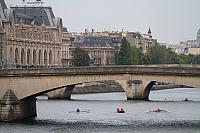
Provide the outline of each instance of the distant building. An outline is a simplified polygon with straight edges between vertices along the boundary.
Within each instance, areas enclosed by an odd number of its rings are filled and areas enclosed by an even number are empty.
[[[116,55],[118,51],[116,50],[111,38],[107,36],[101,36],[94,34],[93,36],[89,35],[83,36],[76,36],[76,38],[71,44],[70,49],[71,57],[73,53],[73,52],[77,46],[83,49],[88,53],[90,57],[93,61],[93,64],[91,65],[111,65],[115,64],[116,56]]]
[[[188,48],[187,53],[188,54],[199,55],[200,53],[200,48]]]
[[[12,68],[21,67],[46,67],[61,66],[61,54],[62,36],[62,32],[63,26],[61,18],[55,18],[52,9],[49,7],[37,7],[33,6],[29,7],[30,6],[17,7],[19,6],[8,8],[6,6],[4,0],[1,0],[0,3],[0,58],[0,67]]]
[[[70,51],[68,50],[70,50],[71,38],[72,35],[67,32],[69,31],[65,30],[63,31],[62,42],[62,57],[61,58],[62,66],[65,67],[72,65],[70,64],[72,59],[71,59],[70,55]]]
[[[181,40],[179,44],[173,47],[174,51],[179,54],[193,54],[195,55],[199,53],[198,50],[199,52],[200,44],[200,28],[199,31],[198,30],[196,40],[192,40],[182,41]]]
[[[140,49],[143,53],[146,53],[150,48],[151,47],[158,44],[157,39],[153,39],[152,36],[150,28],[149,29],[147,34],[143,34],[136,32],[128,32],[126,36],[126,37],[128,41],[131,45],[131,46],[135,46],[135,47]]]

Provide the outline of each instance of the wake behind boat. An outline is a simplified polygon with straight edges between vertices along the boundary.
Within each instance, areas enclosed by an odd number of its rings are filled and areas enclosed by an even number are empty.
[[[77,113],[75,114],[84,113],[90,113],[90,110],[81,110],[78,108],[77,107],[76,111],[71,111],[67,113]]]
[[[159,108],[154,109],[156,110],[147,111],[147,113],[154,112],[156,113],[161,112],[169,112],[165,110],[163,110],[158,107]]]

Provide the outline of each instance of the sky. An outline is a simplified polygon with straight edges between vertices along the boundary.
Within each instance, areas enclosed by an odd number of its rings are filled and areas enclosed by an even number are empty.
[[[151,28],[152,34],[154,38],[158,39],[159,42],[164,43],[177,44],[181,41],[196,39],[197,32],[200,27],[200,0],[42,0],[45,4],[42,6],[50,6],[52,7],[56,17],[61,17],[64,22],[64,26],[67,27],[69,32],[84,32],[85,27],[90,30],[93,29],[96,31],[121,31],[122,29],[125,31],[132,31],[144,33],[147,33],[149,27]],[[18,5],[22,4],[22,0],[5,0],[8,7],[11,5]],[[34,0],[25,0],[28,1],[36,1]]]

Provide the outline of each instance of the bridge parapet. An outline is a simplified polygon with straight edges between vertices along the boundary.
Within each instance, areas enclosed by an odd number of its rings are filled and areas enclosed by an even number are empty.
[[[200,75],[200,65],[152,65],[121,65],[117,66],[108,66],[88,67],[79,67],[59,68],[53,68],[33,69],[8,69],[0,70],[0,77],[9,76],[45,76],[50,75],[54,76],[59,75],[81,75],[100,74],[144,74],[157,75],[155,74],[164,75],[168,74],[175,75],[191,75],[193,76],[198,75],[196,76]]]

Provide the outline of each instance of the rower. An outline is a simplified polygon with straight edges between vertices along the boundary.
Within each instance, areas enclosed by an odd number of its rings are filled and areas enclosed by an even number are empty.
[[[80,113],[80,109],[78,108],[77,107],[76,113]]]

